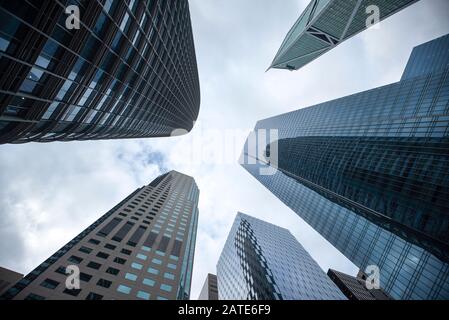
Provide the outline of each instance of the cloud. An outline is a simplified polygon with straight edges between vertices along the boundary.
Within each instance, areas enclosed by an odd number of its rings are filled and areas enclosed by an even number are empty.
[[[201,85],[202,101],[198,123],[189,135],[170,138],[14,145],[0,145],[0,265],[26,273],[30,271],[135,189],[149,182],[162,172],[173,169],[195,177],[201,191],[199,205],[200,212],[191,297],[196,300],[208,272],[214,273],[216,264],[237,211],[243,212],[289,229],[326,272],[328,267],[354,274],[357,268],[237,164],[237,159],[245,137],[240,135],[221,157],[223,161],[208,162],[203,155],[199,161],[194,161],[198,151],[214,158],[214,146],[221,150],[225,130],[251,130],[258,120],[399,80],[407,58],[413,46],[449,32],[449,25],[442,12],[448,12],[446,0],[421,1],[385,21],[379,30],[360,34],[298,71],[273,70],[266,72],[285,35],[309,1],[285,0],[281,1],[263,0],[252,1],[230,0],[191,0],[190,5]],[[210,138],[214,129],[218,140]]]

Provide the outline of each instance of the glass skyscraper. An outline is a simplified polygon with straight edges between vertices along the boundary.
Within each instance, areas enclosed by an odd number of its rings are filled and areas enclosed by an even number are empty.
[[[46,1],[0,1],[0,143],[11,143],[130,138],[159,137],[190,131],[198,115],[200,102],[199,82],[189,9],[187,0],[157,0],[151,1],[129,0],[58,0]],[[69,5],[76,5],[79,10],[79,20],[70,15],[77,11],[70,11]],[[79,21],[79,30],[72,21]]]
[[[18,282],[2,295],[0,299],[29,299],[33,300],[54,299],[62,300],[71,299],[89,300],[102,299],[128,300],[139,299],[146,300],[189,299],[198,219],[198,208],[199,190],[193,178],[174,171],[172,171],[158,177],[148,185],[136,190]],[[73,265],[79,268],[80,288],[76,289],[66,288],[67,267]]]
[[[260,147],[256,153],[249,152],[249,140],[245,146],[243,166],[255,177],[362,270],[371,264],[380,267],[381,285],[394,299],[449,299],[449,153],[449,34],[415,48],[402,78],[399,82],[259,121],[256,126],[256,133],[273,129],[278,130],[278,138],[273,141],[258,141]],[[272,175],[260,174],[266,166],[276,169]]]
[[[342,293],[289,231],[285,229],[239,212],[235,219],[217,265],[218,292],[220,300],[335,300],[346,299]]]
[[[351,37],[366,29],[370,26],[400,11],[419,0],[312,0],[287,34],[271,65],[271,68],[294,70],[299,69],[320,56]],[[376,14],[379,13],[377,21]]]

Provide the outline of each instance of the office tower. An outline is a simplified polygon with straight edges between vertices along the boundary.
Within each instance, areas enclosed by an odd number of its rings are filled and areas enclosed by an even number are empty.
[[[254,139],[253,133],[245,146],[243,165],[249,172],[363,271],[369,264],[380,267],[382,288],[395,299],[448,299],[449,293],[449,191],[449,34],[414,48],[402,81],[263,120],[257,123],[255,131],[267,133],[268,129],[277,129],[278,138],[270,141],[255,137],[261,147],[253,153],[250,145]],[[272,175],[261,174],[267,165],[274,170]]]
[[[77,299],[81,300],[104,299],[129,300],[136,299],[152,300],[189,299],[198,219],[198,206],[199,191],[193,178],[174,171],[158,177],[148,185],[136,190],[50,257],[7,291],[1,298],[6,299]],[[67,271],[73,265],[79,268],[80,289],[70,289],[66,287]]]
[[[329,269],[327,273],[329,277],[338,287],[346,297],[350,300],[392,300],[392,298],[381,289],[367,289],[365,279],[358,277],[354,277],[332,269]]]
[[[280,69],[297,70],[319,57],[341,43],[378,22],[400,11],[419,0],[312,0],[287,34],[270,67]],[[378,12],[378,20],[375,19]]]
[[[209,273],[207,276],[204,284],[200,294],[198,300],[218,300],[217,276]]]
[[[336,300],[345,299],[345,297],[303,247],[288,230],[255,218],[239,212],[235,219],[217,265],[218,292],[220,300]]]
[[[0,143],[11,143],[131,138],[161,137],[190,131],[198,115],[200,102],[199,82],[188,1],[95,0],[85,1],[52,0],[48,1],[1,1],[0,9]],[[77,10],[68,5],[78,4]]]
[[[8,289],[23,277],[23,274],[18,273],[14,271],[1,267],[0,268],[0,295],[7,291]]]

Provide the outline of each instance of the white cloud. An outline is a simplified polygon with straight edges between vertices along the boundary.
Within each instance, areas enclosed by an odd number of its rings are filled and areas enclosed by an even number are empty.
[[[330,267],[354,274],[356,268],[336,250],[237,164],[237,154],[234,162],[221,164],[191,162],[192,141],[197,131],[234,129],[247,130],[253,128],[257,120],[293,110],[398,80],[413,46],[449,32],[449,21],[441,16],[448,3],[444,0],[422,1],[384,22],[380,30],[358,35],[297,72],[273,70],[265,73],[286,33],[309,1],[284,0],[282,2],[269,0],[244,1],[191,0],[190,3],[201,83],[202,101],[199,119],[201,123],[187,136],[172,138],[14,145],[0,145],[0,215],[0,265],[27,273],[136,188],[148,183],[162,171],[174,169],[195,177],[201,191],[199,205],[200,213],[191,298],[196,299],[208,272],[214,273],[216,263],[237,211],[241,211],[284,227],[288,228],[325,270]],[[198,140],[203,149],[215,143],[206,136]]]

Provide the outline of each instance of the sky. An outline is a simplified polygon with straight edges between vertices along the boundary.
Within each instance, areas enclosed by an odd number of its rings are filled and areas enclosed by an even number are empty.
[[[216,265],[237,210],[289,229],[298,240],[326,272],[330,268],[356,275],[356,267],[240,166],[237,161],[247,135],[258,120],[394,82],[399,80],[413,47],[449,32],[449,0],[423,0],[380,23],[379,28],[368,30],[350,39],[298,71],[273,70],[266,71],[286,34],[307,5],[309,0],[189,0],[199,70],[201,93],[201,106],[199,118],[191,133],[182,137],[129,140],[37,143],[0,146],[0,266],[26,274],[92,223],[135,189],[147,184],[160,174],[173,169],[194,177],[200,189],[199,209],[200,213],[192,283],[191,298],[197,299],[207,273],[215,273]]]

